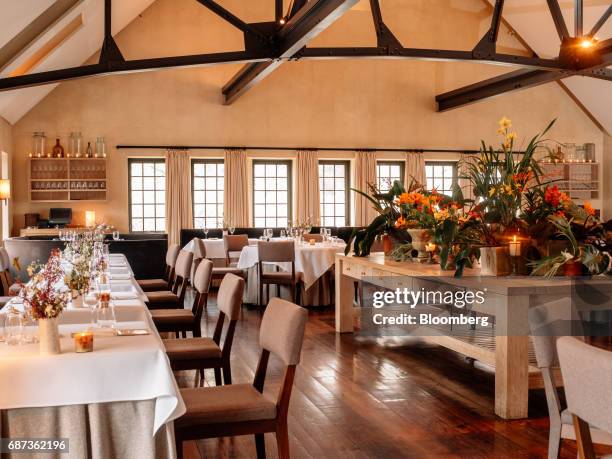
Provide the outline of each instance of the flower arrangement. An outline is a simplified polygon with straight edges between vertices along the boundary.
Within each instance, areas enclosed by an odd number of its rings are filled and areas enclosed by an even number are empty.
[[[22,285],[19,296],[23,301],[26,308],[30,310],[34,319],[52,319],[59,316],[69,299],[69,294],[58,287],[58,283],[63,279],[64,273],[61,264],[61,254],[59,249],[54,249],[45,265],[39,265],[33,264],[28,267],[28,272],[31,277],[30,282]]]

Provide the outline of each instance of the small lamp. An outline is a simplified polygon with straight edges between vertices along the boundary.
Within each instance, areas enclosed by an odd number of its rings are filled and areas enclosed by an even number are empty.
[[[87,227],[94,227],[95,225],[95,211],[86,211],[85,214],[85,223]]]
[[[0,200],[6,202],[6,200],[10,199],[11,195],[11,189],[10,180],[8,179],[0,179]]]

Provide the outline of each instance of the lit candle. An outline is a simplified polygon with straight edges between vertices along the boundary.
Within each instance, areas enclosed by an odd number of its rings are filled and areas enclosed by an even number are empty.
[[[436,244],[432,243],[427,243],[426,246],[426,251],[429,252],[433,253],[434,252],[436,248]]]
[[[515,256],[520,256],[521,250],[521,242],[517,241],[517,237],[515,234],[512,241],[509,244],[509,252],[510,256],[517,257]]]
[[[309,242],[310,245],[315,245],[316,242],[315,239],[310,239]]]
[[[93,352],[93,339],[94,337],[93,332],[86,331],[74,334],[75,351],[78,353]]]

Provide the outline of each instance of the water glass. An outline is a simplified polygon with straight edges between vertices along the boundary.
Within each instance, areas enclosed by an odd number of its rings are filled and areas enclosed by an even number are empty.
[[[7,313],[5,327],[6,341],[8,345],[17,345],[21,344],[23,335],[23,320],[22,316],[20,312],[16,310],[12,310]]]
[[[97,323],[100,328],[114,328],[116,325],[116,320],[114,303],[111,301],[104,301],[100,300],[100,306],[96,309]],[[102,299],[102,294],[100,298]]]
[[[120,239],[120,235],[119,231],[115,231],[117,230],[113,231],[112,236],[112,237],[114,241],[118,241]]]
[[[99,292],[93,281],[90,281],[90,287],[88,291],[83,296],[83,306],[88,307],[91,311],[91,321],[92,325],[96,325],[97,321],[96,309],[98,304],[99,298]]]
[[[282,239],[286,239],[286,231],[283,229],[281,229],[280,232],[280,236]]]
[[[203,232],[205,236],[206,240],[208,235],[209,230],[207,226],[204,226],[203,228]]]

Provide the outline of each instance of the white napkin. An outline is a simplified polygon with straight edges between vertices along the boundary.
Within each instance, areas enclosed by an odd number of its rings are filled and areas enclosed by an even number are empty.
[[[117,307],[142,307],[142,302],[138,299],[119,299],[117,300],[113,300],[114,306]]]
[[[111,292],[111,298],[114,300],[123,300],[134,299],[138,298],[137,294],[133,291],[120,291],[118,292]]]
[[[112,280],[128,280],[131,278],[131,274],[129,273],[112,273],[111,271],[110,278]]]
[[[114,267],[127,267],[127,264],[125,260],[121,259],[110,259],[109,262],[109,266]]]

